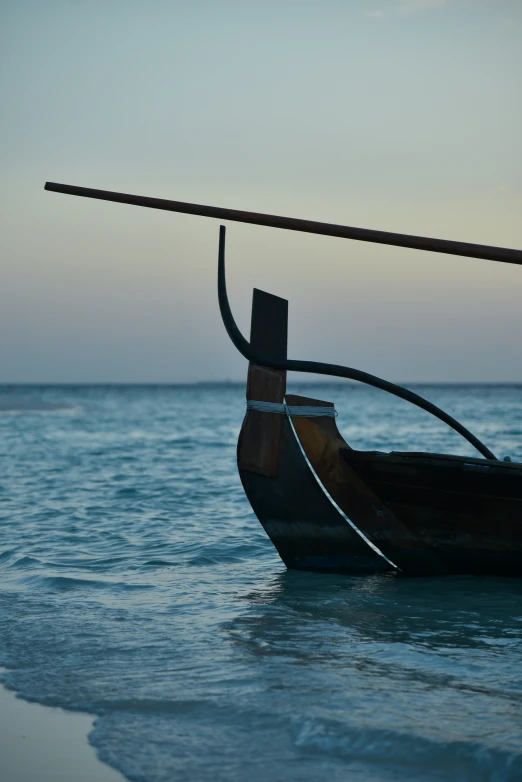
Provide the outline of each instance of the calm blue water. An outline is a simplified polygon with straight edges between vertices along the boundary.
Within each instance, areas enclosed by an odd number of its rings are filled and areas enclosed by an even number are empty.
[[[411,580],[382,576],[356,578],[287,572],[248,506],[236,472],[235,447],[244,407],[243,386],[189,387],[38,387],[0,390],[0,664],[6,666],[2,681],[32,701],[90,712],[98,717],[90,739],[102,758],[133,780],[152,782],[227,780],[317,782],[327,780],[522,780],[522,580],[467,578]],[[441,424],[403,402],[359,386],[307,386],[296,383],[289,389],[336,402],[340,428],[353,446],[384,450],[429,450],[472,454],[473,450]],[[418,387],[417,389],[461,420],[497,453],[522,461],[522,387]]]

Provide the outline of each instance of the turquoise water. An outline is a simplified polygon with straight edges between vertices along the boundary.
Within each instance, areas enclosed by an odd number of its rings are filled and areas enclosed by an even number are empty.
[[[522,780],[522,580],[467,578],[406,580],[391,576],[349,577],[287,572],[249,507],[236,474],[235,447],[244,408],[243,385],[177,387],[41,387],[0,389],[0,664],[7,668],[0,678],[27,699],[97,715],[91,739],[101,758],[139,782],[230,780],[317,782],[325,780]],[[353,385],[305,385],[294,381],[289,390],[336,402],[341,430],[354,447],[384,450],[427,450],[472,454],[471,447],[430,416],[380,392]],[[522,386],[421,386],[414,388],[458,418],[499,455],[522,461]]]

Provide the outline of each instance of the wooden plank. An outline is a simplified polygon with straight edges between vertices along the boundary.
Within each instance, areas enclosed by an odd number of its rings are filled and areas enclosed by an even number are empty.
[[[410,531],[426,545],[436,550],[450,572],[522,576],[522,485],[520,469],[508,464],[496,463],[459,457],[445,458],[435,455],[423,454],[403,456],[357,452],[347,449],[341,452],[342,457],[378,495],[390,510]]]
[[[286,415],[248,411],[245,417],[238,444],[238,466],[243,487],[255,513],[287,567],[302,570],[351,573],[373,573],[391,570],[389,564],[371,549],[343,518],[327,497],[312,474],[303,456]],[[254,289],[252,313],[251,344],[265,355],[286,358],[288,304],[284,299]],[[279,403],[283,403],[286,387],[286,372],[259,366],[251,363],[248,370],[247,399]]]
[[[387,455],[366,454],[348,449],[340,450],[341,459],[347,463],[379,494],[381,485],[388,484],[411,486],[422,486],[427,488],[442,489],[485,499],[490,497],[522,499],[522,471],[518,465],[514,470],[514,465],[500,463],[461,458],[453,460],[439,459],[428,460],[424,458],[397,458],[393,454]]]
[[[446,568],[437,554],[429,545],[422,541],[404,524],[393,513],[372,489],[340,456],[340,449],[350,449],[337,428],[334,418],[328,417],[311,418],[293,417],[293,424],[302,446],[319,479],[332,498],[347,516],[366,537],[396,565],[406,573],[419,575],[442,574],[446,572]],[[324,402],[294,395],[287,395],[287,404],[296,406],[329,404]]]
[[[324,493],[310,471],[286,416],[281,416],[281,428],[277,476],[271,477],[249,470],[240,470],[240,476],[245,492],[256,515],[288,569],[353,574],[384,572],[392,569],[384,559],[373,551],[342,517]]]
[[[455,527],[455,519],[460,514],[473,518],[476,532],[483,526],[494,537],[500,533],[500,526],[505,527],[513,541],[517,537],[522,540],[522,499],[466,492],[447,489],[443,486],[431,487],[423,485],[379,481],[371,484],[373,489],[386,504],[417,507],[446,513],[448,517],[448,527]]]
[[[247,470],[269,477],[275,477],[277,472],[282,415],[248,410],[244,420],[238,445],[238,469]],[[253,296],[250,340],[252,347],[266,355],[279,359],[287,358],[288,302],[284,299],[254,288]],[[286,372],[256,365],[250,362],[248,371],[247,390],[247,399],[280,403],[284,401],[286,386]]]

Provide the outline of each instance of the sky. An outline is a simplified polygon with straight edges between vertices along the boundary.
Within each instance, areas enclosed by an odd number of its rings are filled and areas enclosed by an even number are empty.
[[[0,215],[0,383],[183,382],[245,379],[246,363],[229,341],[219,316],[215,287],[219,221],[71,197],[43,191],[44,183],[50,181],[427,236],[522,248],[522,46],[522,0],[270,0],[258,1],[104,0],[2,0],[0,7]],[[231,223],[227,224],[227,264],[230,301],[240,328],[248,336],[252,289],[259,288],[289,299],[289,357],[346,364],[396,382],[522,382],[522,267]]]

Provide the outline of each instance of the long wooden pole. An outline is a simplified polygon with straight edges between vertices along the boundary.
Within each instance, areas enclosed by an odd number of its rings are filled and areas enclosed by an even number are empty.
[[[141,196],[48,182],[44,185],[46,190],[67,194],[152,208],[284,229],[415,249],[522,265],[522,250],[416,236],[340,225],[244,211]]]

